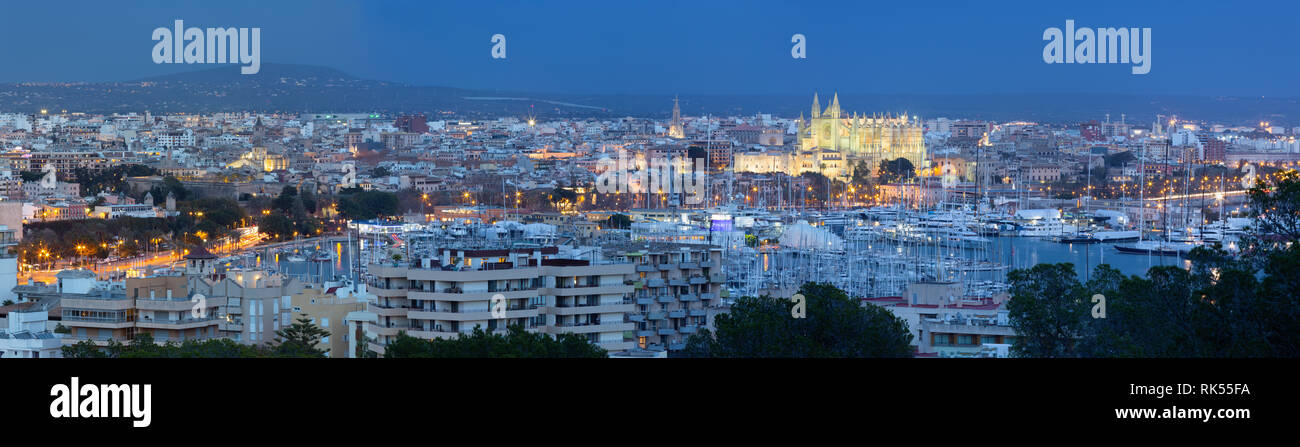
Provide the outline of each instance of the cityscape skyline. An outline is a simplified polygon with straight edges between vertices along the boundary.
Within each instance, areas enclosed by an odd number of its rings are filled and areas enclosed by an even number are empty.
[[[381,80],[366,80],[330,67],[266,63],[258,75],[244,76],[237,65],[195,65],[195,70],[118,82],[86,83],[24,83],[0,84],[11,91],[0,98],[0,109],[28,113],[69,110],[85,113],[185,112],[336,113],[450,113],[476,117],[533,115],[540,119],[563,117],[666,117],[672,113],[671,98],[679,98],[682,112],[695,117],[762,114],[794,118],[805,112],[810,93],[791,95],[757,95],[557,94],[504,90],[477,90],[443,86],[415,86]],[[1283,127],[1300,123],[1300,102],[1293,99],[1216,96],[1112,94],[866,94],[834,89],[811,92],[843,98],[885,113],[917,115],[923,118],[958,117],[1006,121],[1027,119],[1045,123],[1069,123],[1104,118],[1107,114],[1134,122],[1149,122],[1162,115],[1193,121],[1251,125],[1267,121]]]
[[[1300,2],[940,0],[926,2],[753,0],[547,1],[347,0],[60,0],[4,3],[0,19],[0,363],[10,367],[4,426],[63,442],[75,436],[150,440],[237,439],[250,430],[301,443],[312,434],[386,440],[460,432],[609,440],[592,427],[611,427],[621,436],[725,418],[717,433],[772,432],[752,422],[780,420],[780,429],[804,437],[876,423],[921,438],[1023,439],[1005,431],[1031,426],[1110,435],[1109,426],[1238,429],[1295,419],[1287,360],[1300,356],[1300,40],[1292,37]],[[838,362],[720,362],[713,359],[834,359]],[[484,359],[552,361],[521,368]],[[973,430],[934,431],[960,420]]]

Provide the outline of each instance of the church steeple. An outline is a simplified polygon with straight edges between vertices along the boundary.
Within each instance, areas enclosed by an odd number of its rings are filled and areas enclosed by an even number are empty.
[[[835,93],[831,104],[827,110],[826,114],[830,116],[830,118],[840,118],[840,108],[838,100],[838,95],[839,94]]]
[[[257,115],[253,130],[253,143],[255,147],[263,146],[266,130],[260,115]]]
[[[676,94],[674,97],[674,102],[673,113],[669,128],[669,137],[680,139],[685,137],[684,132],[684,128],[681,122],[679,102]]]
[[[816,119],[820,117],[821,111],[817,94],[814,92],[814,97],[812,105],[812,113],[811,118]]]

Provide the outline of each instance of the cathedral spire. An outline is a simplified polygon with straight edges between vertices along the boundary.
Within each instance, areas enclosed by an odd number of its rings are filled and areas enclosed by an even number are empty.
[[[828,109],[827,113],[833,118],[840,118],[840,109],[838,100],[838,96],[837,91],[833,97],[832,103]]]
[[[819,118],[821,111],[820,107],[817,93],[814,93],[814,96],[812,106],[812,113],[811,118],[815,119]]]
[[[676,94],[674,97],[674,102],[673,113],[669,128],[669,137],[679,139],[684,138],[684,128],[681,122],[679,102]]]

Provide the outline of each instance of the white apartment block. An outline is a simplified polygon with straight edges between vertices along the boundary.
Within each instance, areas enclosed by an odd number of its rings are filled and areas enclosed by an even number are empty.
[[[606,256],[611,259],[624,260],[635,263],[635,272],[632,278],[634,291],[633,295],[635,310],[627,317],[636,327],[635,337],[637,348],[653,351],[674,351],[683,349],[687,340],[701,329],[713,330],[713,317],[728,310],[721,302],[727,292],[723,285],[726,280],[721,267],[722,247],[704,244],[644,242],[606,248]]]
[[[377,322],[365,324],[365,331],[374,341],[369,348],[381,354],[385,345],[401,332],[421,339],[452,338],[480,327],[484,330],[504,332],[509,325],[520,325],[529,331],[556,335],[566,333],[577,334],[611,352],[628,350],[636,344],[624,336],[635,327],[624,318],[633,308],[630,295],[633,289],[625,278],[634,271],[631,263],[605,263],[574,259],[559,259],[557,246],[537,248],[469,249],[442,248],[435,250],[435,257],[420,259],[412,263],[373,264],[369,266],[369,291],[377,296],[377,302],[368,304],[367,311],[377,315]],[[494,303],[502,313],[494,315]]]
[[[53,358],[62,357],[61,352],[63,334],[54,333],[49,329],[48,312],[44,310],[26,309],[28,310],[8,312],[7,317],[3,319],[6,324],[7,329],[0,329],[0,358]]]

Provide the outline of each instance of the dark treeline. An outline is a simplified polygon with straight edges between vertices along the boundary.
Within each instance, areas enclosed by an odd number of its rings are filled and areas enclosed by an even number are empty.
[[[1087,282],[1080,282],[1071,264],[1043,264],[1010,273],[1012,299],[1008,304],[1012,324],[1019,335],[1012,349],[1017,355],[1032,357],[1295,357],[1300,355],[1300,244],[1294,244],[1300,235],[1300,175],[1291,171],[1280,173],[1271,184],[1260,183],[1250,191],[1250,205],[1257,220],[1252,232],[1241,241],[1241,252],[1233,255],[1217,247],[1195,249],[1189,257],[1193,267],[1190,271],[1170,266],[1154,267],[1144,276],[1126,276],[1107,265],[1097,266]]]

